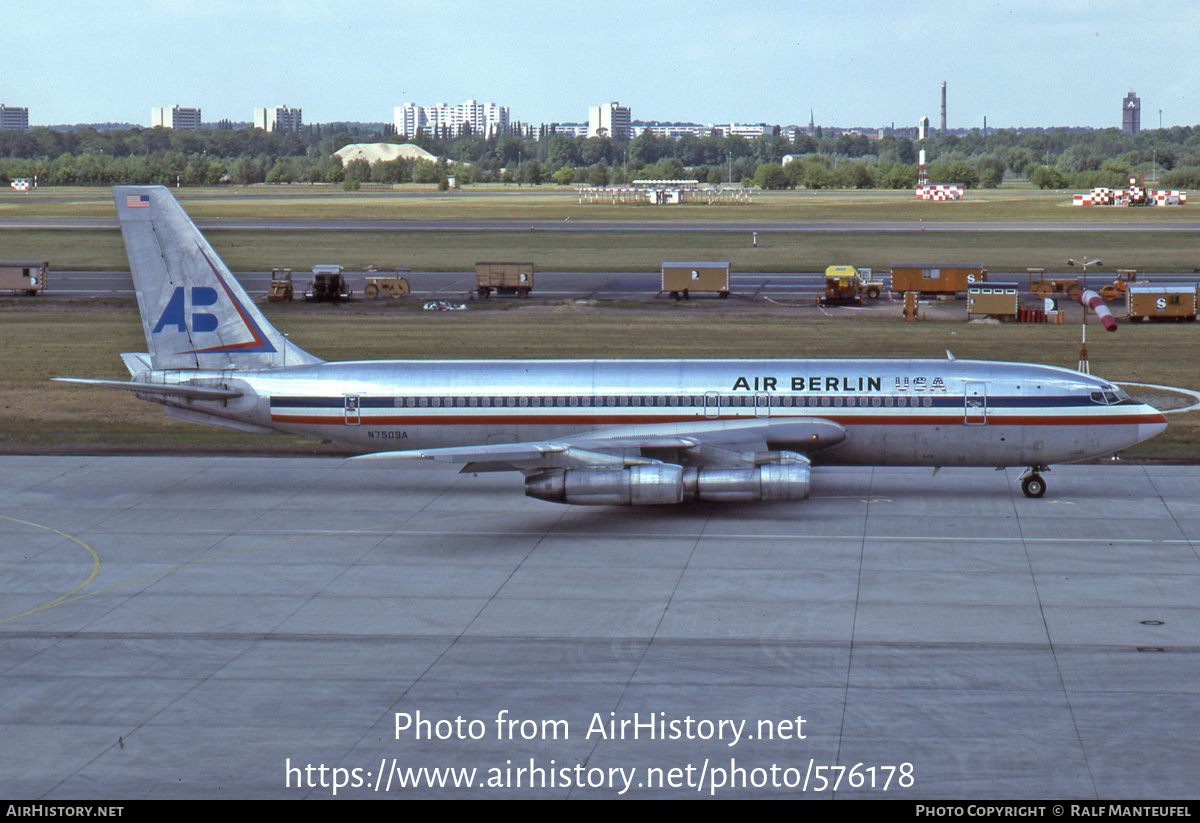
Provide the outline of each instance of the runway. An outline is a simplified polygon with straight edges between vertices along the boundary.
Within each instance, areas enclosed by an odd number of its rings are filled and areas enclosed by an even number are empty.
[[[1200,777],[1200,467],[1101,465],[1054,467],[1042,500],[1023,498],[1014,471],[841,468],[815,469],[810,501],[633,509],[567,507],[524,498],[519,474],[459,475],[441,466],[332,459],[4,456],[0,462],[0,793],[11,799],[241,798],[320,797],[337,797],[457,797],[1190,798]]]

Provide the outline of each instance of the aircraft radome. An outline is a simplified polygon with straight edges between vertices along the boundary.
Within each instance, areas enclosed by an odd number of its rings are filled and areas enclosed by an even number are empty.
[[[685,501],[804,500],[809,494],[812,465],[864,465],[1028,467],[1021,480],[1025,495],[1040,498],[1046,489],[1041,473],[1051,464],[1106,456],[1162,432],[1167,420],[1157,409],[1134,401],[1114,384],[1083,373],[1042,365],[977,361],[904,359],[405,361],[325,362],[291,343],[265,319],[168,190],[162,187],[113,188],[149,353],[122,353],[131,381],[73,380],[130,390],[140,398],[160,403],[170,417],[253,432],[283,431],[336,441],[393,458],[426,458],[463,464],[463,471],[518,470],[525,475],[525,494],[546,500],[583,504],[664,504]]]

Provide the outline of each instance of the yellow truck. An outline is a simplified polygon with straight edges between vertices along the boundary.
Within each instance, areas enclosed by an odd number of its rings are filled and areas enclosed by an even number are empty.
[[[829,266],[825,271],[825,293],[821,301],[822,305],[856,305],[861,303],[864,296],[871,299],[877,299],[885,288],[882,282],[874,279],[872,270],[868,268],[862,269],[846,265]]]

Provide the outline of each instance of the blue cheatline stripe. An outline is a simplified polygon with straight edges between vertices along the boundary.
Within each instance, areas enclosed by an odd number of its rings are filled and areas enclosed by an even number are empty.
[[[358,408],[465,408],[460,406],[408,406],[403,404],[406,398],[421,400],[470,397],[487,399],[566,397],[582,401],[576,407],[680,409],[705,405],[700,395],[692,395],[695,399],[681,406],[636,402],[613,406],[602,401],[609,397],[639,398],[647,396],[675,398],[679,396],[659,393],[583,395],[560,394],[530,395],[460,395],[439,393],[392,396],[358,395]],[[823,412],[833,409],[896,409],[963,408],[964,396],[908,396],[921,402],[914,404],[875,405],[869,402],[858,402],[851,407],[846,401],[852,396],[832,395],[841,399],[841,405],[771,405],[771,409],[808,409]],[[1047,397],[991,396],[981,398],[990,409],[1006,408],[1107,407],[1081,395],[1060,395]],[[345,408],[345,396],[339,395],[335,397],[270,397],[271,408],[290,409]],[[755,404],[753,395],[723,395],[721,408],[752,408]],[[523,406],[519,408],[574,408],[570,406]],[[866,401],[875,396],[853,395],[854,400]],[[742,398],[746,403],[731,404],[727,402],[731,398]],[[468,408],[504,408],[508,406],[477,406]],[[926,398],[933,400],[930,406],[923,403]],[[790,396],[772,395],[786,399]]]

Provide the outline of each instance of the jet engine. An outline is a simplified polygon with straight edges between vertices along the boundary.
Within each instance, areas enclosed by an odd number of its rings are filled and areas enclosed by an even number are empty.
[[[622,469],[555,469],[527,476],[525,484],[525,495],[547,501],[586,505],[647,505],[670,504],[693,500],[720,502],[739,502],[765,500],[803,500],[809,496],[810,467],[806,461],[767,464],[748,467],[685,467],[674,464],[635,465]]]

